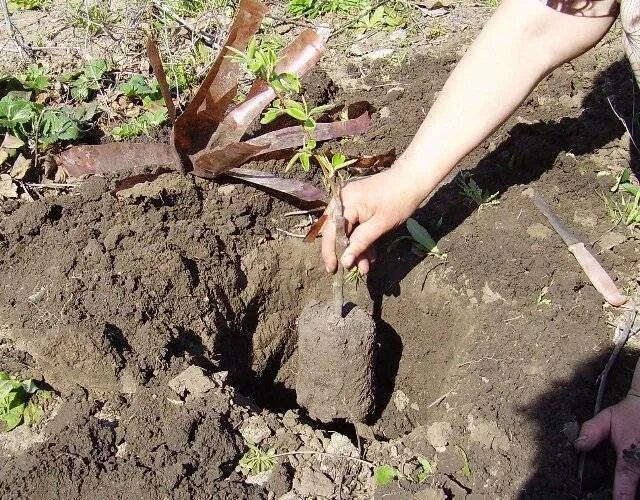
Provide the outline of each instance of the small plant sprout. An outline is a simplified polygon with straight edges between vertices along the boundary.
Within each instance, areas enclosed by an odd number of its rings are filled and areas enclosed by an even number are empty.
[[[472,472],[468,455],[464,449],[460,446],[456,446],[459,453],[463,462],[463,465],[460,471],[466,479],[470,479],[472,475]]]
[[[548,298],[549,286],[544,286],[536,301],[537,305],[542,305],[547,306],[551,305],[551,300]]]
[[[377,467],[374,474],[376,483],[377,485],[382,487],[390,485],[394,480],[400,477],[400,474],[398,470],[390,465],[384,464]]]
[[[346,273],[345,278],[345,283],[353,283],[357,291],[359,285],[364,284],[366,279],[364,274],[360,270],[357,266],[354,266]]]
[[[442,258],[446,258],[446,254],[439,249],[436,242],[431,236],[427,229],[414,219],[410,217],[405,224],[411,236],[410,238],[417,250],[425,254],[437,256]]]
[[[276,463],[275,452],[275,448],[270,448],[266,451],[261,450],[260,448],[252,444],[248,444],[249,449],[239,461],[239,465],[243,468],[248,470],[251,475],[256,475],[269,470],[273,469]]]
[[[619,202],[611,198],[603,197],[608,214],[613,223],[617,225],[622,224],[634,230],[640,227],[640,189],[636,188],[637,191],[635,195],[628,198],[624,195],[621,196],[621,201]]]
[[[479,207],[490,205],[496,205],[500,202],[496,199],[499,193],[495,193],[490,195],[477,184],[471,173],[464,171],[459,174],[458,183],[461,189],[461,194],[466,198]]]
[[[416,459],[420,465],[420,469],[417,474],[417,481],[420,485],[431,475],[434,473],[435,465],[423,456],[417,456]]]

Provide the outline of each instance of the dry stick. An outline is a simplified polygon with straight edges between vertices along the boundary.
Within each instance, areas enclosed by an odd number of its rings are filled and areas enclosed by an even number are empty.
[[[598,387],[595,405],[594,406],[594,416],[598,414],[601,409],[604,391],[609,373],[621,351],[624,347],[632,333],[632,329],[638,312],[633,301],[630,306],[629,316],[621,321],[616,327],[613,340],[614,344],[614,348],[609,357],[606,364],[598,378]],[[586,458],[586,452],[582,452],[580,456],[578,470],[578,478],[581,490]]]
[[[0,0],[0,11],[1,9],[5,19],[5,23],[9,37],[14,42],[18,49],[19,53],[27,57],[31,56],[32,51],[25,43],[20,33],[16,29],[12,22],[10,14],[8,9],[7,0]]]
[[[344,299],[344,268],[340,260],[342,255],[346,249],[348,244],[348,240],[345,233],[345,221],[343,211],[343,204],[341,198],[341,181],[337,178],[333,187],[332,208],[331,217],[336,229],[336,236],[335,251],[338,262],[338,267],[333,279],[332,287],[333,291],[334,310],[338,318],[342,318]]]
[[[615,109],[610,96],[609,97],[608,95],[607,100],[612,110],[615,115],[623,125],[627,133],[629,134],[631,142],[637,151],[640,152],[640,149],[636,143],[632,133],[622,116]]]

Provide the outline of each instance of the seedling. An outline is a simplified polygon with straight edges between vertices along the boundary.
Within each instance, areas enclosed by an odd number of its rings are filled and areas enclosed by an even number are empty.
[[[102,79],[109,69],[109,65],[105,59],[91,59],[87,63],[83,73],[72,75],[67,75],[61,80],[68,85],[72,98],[78,101],[87,101],[91,95],[100,90],[102,85]]]
[[[151,128],[157,127],[163,124],[167,121],[168,117],[167,109],[163,106],[145,112],[139,116],[130,120],[122,125],[115,127],[109,132],[114,139],[120,141],[134,138],[143,134],[147,134]]]
[[[636,192],[634,196],[628,198],[624,195],[621,196],[621,202],[616,201],[611,198],[603,197],[609,216],[613,223],[617,225],[622,224],[632,229],[637,229],[640,225],[640,189],[636,188]]]
[[[498,192],[490,195],[477,184],[471,173],[465,171],[460,173],[458,180],[458,184],[461,189],[461,194],[473,203],[480,207],[499,204],[499,201],[496,199],[499,194]]]
[[[393,7],[386,5],[381,5],[371,12],[361,17],[361,18],[356,24],[356,30],[362,33],[372,29],[393,29],[405,26],[406,22],[405,18],[398,13]]]
[[[551,300],[548,298],[549,286],[544,286],[536,301],[537,305],[543,305],[547,306],[551,305]]]
[[[399,471],[390,465],[384,464],[377,467],[375,471],[375,480],[377,485],[382,487],[387,486],[393,482],[396,479],[400,477]]]
[[[418,251],[423,253],[426,255],[434,255],[441,258],[446,258],[447,254],[442,252],[438,247],[437,243],[431,236],[425,227],[416,220],[410,217],[406,222],[407,230],[411,236],[409,239],[411,240]],[[395,241],[398,241],[407,238],[406,236]]]
[[[12,430],[23,422],[29,425],[33,425],[37,423],[42,419],[43,411],[40,404],[51,397],[51,393],[38,388],[34,382],[30,379],[21,380],[4,372],[0,372],[0,421],[2,421],[7,432]]]
[[[260,448],[252,444],[248,444],[249,449],[239,461],[239,465],[243,468],[248,470],[251,475],[256,475],[269,470],[273,469],[276,463],[275,452],[275,448],[270,448],[266,451],[261,450]]]
[[[345,283],[353,283],[357,291],[358,286],[365,283],[365,276],[360,270],[357,266],[354,266],[346,273],[345,278]]]
[[[417,482],[421,485],[428,477],[428,476],[432,475],[434,471],[435,465],[430,462],[429,460],[422,456],[416,457],[421,469],[417,475]]]
[[[463,462],[463,465],[460,471],[466,479],[470,479],[472,475],[472,472],[468,455],[464,449],[459,446],[455,446],[459,452]]]
[[[24,73],[19,75],[18,77],[22,85],[26,89],[41,92],[47,90],[51,84],[50,80],[48,68],[35,64],[30,64]]]
[[[123,83],[119,86],[119,90],[127,97],[131,99],[137,98],[141,100],[145,98],[149,98],[155,101],[161,98],[159,84],[155,78],[149,82],[140,74],[137,74],[132,76],[127,82]]]

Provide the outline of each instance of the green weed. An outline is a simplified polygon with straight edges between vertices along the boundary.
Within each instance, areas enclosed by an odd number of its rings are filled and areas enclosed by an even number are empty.
[[[640,225],[640,188],[635,187],[635,195],[632,194],[628,199],[625,195],[621,195],[621,200],[617,201],[612,198],[603,197],[608,214],[613,223],[617,225],[622,224],[632,229],[637,229]]]
[[[131,119],[127,122],[114,128],[108,133],[117,141],[132,139],[144,134],[148,134],[151,128],[157,127],[165,123],[168,118],[167,107],[157,107],[157,108],[146,111],[139,116]]]
[[[399,471],[390,465],[384,464],[377,467],[374,474],[375,480],[377,485],[382,487],[387,486],[393,482],[396,479],[400,477]]]
[[[39,389],[34,382],[30,379],[21,380],[4,372],[0,371],[0,420],[3,424],[6,432],[12,430],[23,422],[28,425],[33,425],[38,423],[42,419],[43,411],[41,404],[51,397],[51,392]]]
[[[51,0],[10,0],[7,2],[7,6],[10,12],[18,10],[26,10],[43,9],[51,4]]]
[[[357,291],[359,286],[364,284],[366,281],[365,277],[357,266],[353,266],[345,275],[345,283],[353,283]]]
[[[83,130],[83,126],[93,118],[97,112],[95,104],[81,106],[77,108],[73,108],[66,106],[55,108],[46,107],[40,104],[32,102],[12,92],[0,99],[0,132],[7,132],[24,142],[37,139],[38,144],[46,146],[65,141],[71,141],[79,138]]]
[[[275,465],[276,461],[274,448],[270,448],[266,451],[264,451],[252,444],[248,444],[249,449],[239,461],[239,465],[243,468],[248,470],[253,476],[272,469]]]
[[[435,241],[431,236],[426,228],[419,223],[414,218],[409,218],[406,223],[407,230],[409,231],[412,240],[418,249],[426,254],[442,257],[447,257],[438,247]]]
[[[435,467],[429,460],[422,456],[418,456],[416,459],[420,465],[420,469],[417,475],[417,482],[420,484],[424,482],[428,477],[433,474]]]
[[[211,10],[224,8],[230,5],[230,0],[168,0],[168,5],[174,13],[183,17],[194,17]]]
[[[69,6],[71,10],[68,17],[69,23],[73,26],[87,31],[89,35],[94,36],[99,34],[118,21],[118,17],[111,7],[109,2],[98,0],[69,0]]]
[[[394,29],[406,26],[406,20],[394,7],[387,5],[383,5],[378,7],[373,11],[361,17],[355,26],[356,30],[362,33],[372,29]]]
[[[549,286],[544,286],[536,301],[537,305],[543,305],[547,306],[551,305],[551,300],[548,298]]]
[[[470,479],[472,475],[472,472],[468,455],[464,449],[460,446],[456,446],[457,449],[463,461],[463,465],[460,471],[465,478]]]
[[[336,13],[353,14],[363,11],[368,5],[368,0],[289,0],[288,7],[288,12],[292,15],[297,17],[302,16],[310,18],[315,18],[330,13]]]
[[[83,72],[79,74],[64,75],[61,80],[66,83],[69,89],[71,97],[77,101],[86,101],[98,91],[101,89],[103,77],[109,70],[109,65],[105,59],[90,59],[87,63]]]
[[[499,204],[499,201],[496,199],[499,193],[495,193],[491,195],[481,188],[480,187],[473,178],[471,173],[464,171],[459,174],[457,182],[461,189],[461,194],[466,198],[479,207]]]
[[[45,67],[38,64],[30,64],[26,69],[24,73],[18,75],[18,78],[25,89],[41,92],[47,90],[51,84],[51,80],[49,70]]]

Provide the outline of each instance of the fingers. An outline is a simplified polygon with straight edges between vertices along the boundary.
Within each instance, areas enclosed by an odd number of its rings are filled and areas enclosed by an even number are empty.
[[[349,239],[349,244],[341,258],[341,262],[345,268],[349,268],[353,266],[356,261],[356,258],[364,254],[367,250],[384,231],[380,227],[375,217],[374,217],[355,227]]]
[[[626,459],[622,451],[617,456],[614,482],[613,495],[613,500],[632,500],[636,498],[636,492],[640,478],[640,469],[638,465]]]
[[[327,272],[332,273],[336,271],[338,262],[335,250],[336,234],[336,227],[332,220],[327,220],[322,230],[321,253]]]
[[[585,452],[592,450],[602,442],[609,436],[611,428],[611,409],[607,408],[590,420],[584,423],[581,428],[579,437],[575,442],[575,446],[578,451]]]

